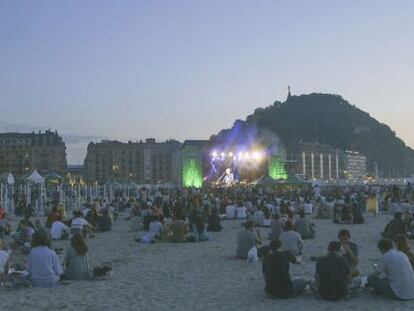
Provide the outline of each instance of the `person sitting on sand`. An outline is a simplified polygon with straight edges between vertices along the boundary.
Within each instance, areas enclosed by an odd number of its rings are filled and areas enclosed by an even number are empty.
[[[187,240],[187,234],[188,230],[187,227],[187,223],[181,218],[183,218],[180,212],[176,212],[174,219],[170,226],[170,241],[173,242],[186,242]]]
[[[208,222],[207,231],[214,232],[218,232],[222,230],[223,228],[221,224],[220,225],[221,219],[219,215],[217,215],[217,209],[215,208],[213,208],[211,213],[208,218]]]
[[[248,254],[249,250],[258,244],[261,244],[260,234],[259,230],[255,232],[255,227],[253,222],[251,221],[247,221],[244,225],[244,229],[240,230],[237,235],[237,241],[236,254],[238,258],[241,258],[246,259]]]
[[[14,240],[16,244],[21,245],[25,244],[26,242],[31,243],[32,237],[35,232],[35,231],[29,220],[23,219],[19,222],[16,232],[14,236]]]
[[[263,210],[259,207],[249,218],[255,225],[256,226],[262,226],[263,224],[264,218],[264,214]]]
[[[343,229],[338,232],[338,238],[341,245],[340,251],[340,255],[344,257],[347,261],[350,267],[351,271],[351,277],[353,278],[359,275],[359,271],[357,266],[359,262],[358,253],[358,248],[357,244],[351,241],[351,236],[349,231],[345,229]]]
[[[231,203],[225,208],[226,214],[226,219],[235,219],[236,217],[236,207],[232,204]]]
[[[304,204],[303,206],[304,212],[304,213],[308,215],[312,215],[314,208],[313,204],[307,199]]]
[[[361,212],[361,208],[358,205],[358,203],[354,202],[352,204],[351,212],[352,216],[353,224],[362,224],[364,223],[364,219]]]
[[[273,216],[272,222],[271,223],[269,235],[271,239],[279,239],[279,237],[281,233],[283,230],[284,223],[282,218],[280,217],[279,213],[275,213]]]
[[[302,239],[313,239],[315,236],[315,231],[316,225],[311,221],[307,218],[305,213],[302,209],[299,213],[300,218],[296,220],[295,225],[295,230],[300,234]]]
[[[400,212],[396,212],[394,215],[394,219],[389,222],[382,233],[382,237],[388,239],[392,240],[394,239],[396,235],[403,234],[401,235],[406,235],[406,226],[403,220],[402,219],[402,215],[404,215]]]
[[[93,226],[87,221],[82,217],[82,212],[78,210],[73,212],[74,217],[71,222],[71,234],[82,233],[85,237],[89,234],[92,238],[93,236],[91,233],[93,229]]]
[[[287,221],[284,226],[284,231],[280,234],[279,238],[282,244],[282,249],[290,252],[293,256],[297,256],[300,255],[303,248],[303,241],[299,233],[295,231],[294,230],[294,226],[292,222],[291,221]]]
[[[33,234],[32,245],[33,247],[28,256],[26,265],[26,269],[35,287],[54,287],[60,279],[60,275],[64,274],[58,258],[55,252],[49,248],[50,242],[48,237],[45,231],[38,231]]]
[[[149,225],[149,233],[151,236],[152,240],[157,240],[161,239],[163,232],[164,228],[162,223],[161,220],[162,217],[159,213],[158,215],[154,215],[153,214],[152,219]]]
[[[349,263],[344,257],[340,255],[341,244],[337,241],[333,241],[329,243],[328,250],[328,254],[317,261],[316,268],[316,287],[318,294],[322,299],[334,301],[344,298],[348,292],[348,286],[351,269]]]
[[[270,227],[272,222],[272,215],[270,209],[269,209],[266,207],[264,207],[264,214],[262,226],[265,227]]]
[[[65,278],[71,280],[89,280],[91,277],[88,256],[88,248],[82,234],[77,233],[73,235],[71,241],[71,245],[67,248],[64,259],[65,269]]]
[[[204,221],[201,215],[197,215],[194,220],[193,227],[194,237],[196,242],[208,241],[209,239],[209,237],[207,233],[206,232],[206,228],[204,222]]]
[[[402,252],[407,255],[408,259],[409,259],[410,263],[414,270],[414,252],[411,250],[406,237],[405,235],[396,235],[394,239],[394,241],[396,249]]]
[[[7,274],[9,269],[9,260],[10,256],[8,252],[4,250],[4,244],[3,240],[0,240],[0,280],[2,279],[3,275]]]
[[[63,240],[69,237],[69,229],[62,221],[62,219],[60,215],[54,223],[53,223],[51,228],[50,235],[53,240]]]
[[[351,211],[351,207],[350,204],[351,204],[348,200],[342,207],[340,211],[340,218],[339,223],[342,224],[352,224],[353,222]]]
[[[110,216],[109,210],[108,208],[104,208],[102,211],[101,215],[98,216],[96,221],[100,232],[104,232],[109,231],[112,229],[112,220]]]
[[[55,206],[53,206],[49,213],[48,213],[46,222],[45,227],[50,229],[55,221],[61,216],[63,217],[64,216],[60,214],[62,213],[58,210],[58,208],[56,204]]]
[[[5,235],[9,235],[12,231],[12,228],[8,220],[8,214],[4,212],[2,220],[1,218],[0,221],[0,240],[3,240],[5,236]]]
[[[236,218],[239,219],[246,219],[247,217],[247,209],[243,204],[241,200],[237,202],[239,203],[238,204],[236,208]]]
[[[263,263],[263,270],[265,281],[265,291],[270,295],[277,298],[290,298],[296,296],[302,292],[308,283],[306,280],[297,278],[293,280],[291,279],[290,270],[290,263],[297,263],[297,258],[287,251],[281,250],[281,240],[272,240],[269,247],[270,251],[264,256]]]
[[[382,254],[376,271],[368,277],[368,286],[374,289],[379,294],[391,298],[403,300],[410,300],[414,299],[414,272],[407,256],[403,253],[393,248],[392,240],[387,239],[382,239],[378,242],[377,246]]]

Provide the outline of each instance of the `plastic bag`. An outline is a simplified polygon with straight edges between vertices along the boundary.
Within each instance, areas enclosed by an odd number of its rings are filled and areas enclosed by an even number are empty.
[[[257,249],[254,245],[249,251],[247,257],[247,263],[251,264],[253,263],[258,262],[258,258]]]

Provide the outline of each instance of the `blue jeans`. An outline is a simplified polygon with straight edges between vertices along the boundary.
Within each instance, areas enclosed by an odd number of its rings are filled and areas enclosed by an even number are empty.
[[[395,294],[390,287],[388,280],[386,278],[382,279],[377,276],[369,276],[368,279],[368,286],[373,288],[379,294],[386,297],[394,299],[399,299]]]

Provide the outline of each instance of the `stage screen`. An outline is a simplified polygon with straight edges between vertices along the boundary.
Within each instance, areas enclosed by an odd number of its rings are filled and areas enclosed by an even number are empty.
[[[205,175],[204,180],[208,183],[220,186],[220,185],[227,186],[234,185],[240,183],[248,183],[253,182],[267,173],[267,156],[266,152],[259,150],[244,150],[226,151],[211,150],[209,155],[204,157],[204,167]]]

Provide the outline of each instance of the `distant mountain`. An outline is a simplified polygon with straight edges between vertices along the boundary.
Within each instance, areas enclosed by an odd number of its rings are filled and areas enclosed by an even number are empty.
[[[249,128],[255,128],[259,131],[269,131],[277,135],[284,144],[288,144],[303,141],[324,143],[345,150],[354,150],[362,153],[368,157],[368,171],[373,172],[376,161],[381,176],[411,176],[414,172],[414,151],[401,140],[389,126],[379,122],[363,111],[350,104],[339,95],[313,93],[308,95],[294,96],[289,96],[285,102],[276,102],[272,105],[265,108],[258,108],[244,121],[237,120],[231,129],[220,131],[216,136],[212,136],[213,141],[222,141],[231,133],[243,131],[247,132]]]

